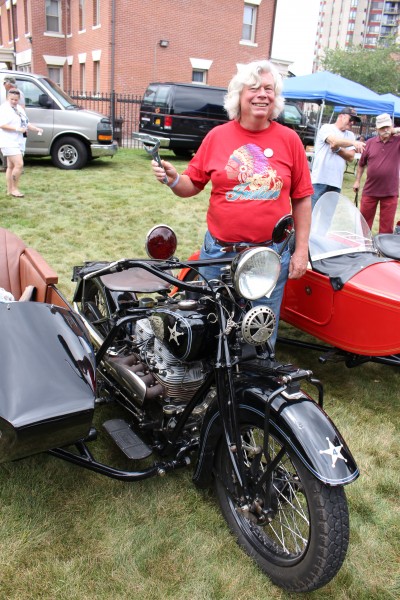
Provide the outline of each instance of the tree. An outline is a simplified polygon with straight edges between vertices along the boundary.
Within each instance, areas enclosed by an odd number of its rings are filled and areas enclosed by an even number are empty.
[[[324,69],[361,84],[380,94],[391,93],[398,95],[400,92],[400,48],[396,43],[391,43],[388,47],[380,46],[373,50],[369,50],[361,47],[350,47],[345,50],[339,48],[334,50],[330,49],[325,50],[325,56],[321,62]]]

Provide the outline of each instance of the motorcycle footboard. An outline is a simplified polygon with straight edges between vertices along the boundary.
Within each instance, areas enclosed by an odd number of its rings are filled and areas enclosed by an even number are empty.
[[[140,460],[146,458],[152,454],[152,450],[143,442],[131,428],[127,422],[122,419],[112,419],[103,423],[103,427],[114,442],[127,457],[132,460]]]

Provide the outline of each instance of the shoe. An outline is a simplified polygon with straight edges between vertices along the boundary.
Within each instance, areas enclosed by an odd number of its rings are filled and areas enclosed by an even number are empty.
[[[20,193],[12,193],[11,196],[18,198],[23,198],[24,196],[24,194]]]

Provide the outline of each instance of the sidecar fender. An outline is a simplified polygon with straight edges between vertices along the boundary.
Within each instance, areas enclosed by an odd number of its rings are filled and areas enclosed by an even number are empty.
[[[332,486],[345,485],[358,478],[359,471],[347,445],[335,425],[321,407],[305,394],[301,398],[287,399],[281,394],[272,401],[270,412],[270,431],[282,443],[288,446],[314,476],[321,481]],[[207,487],[211,484],[215,452],[218,445],[223,438],[223,433],[220,414],[216,400],[210,407],[203,424],[198,459],[193,477],[194,483],[200,487]],[[273,389],[266,388],[265,381],[259,386],[243,387],[236,390],[239,407],[239,419],[242,424],[261,417],[264,421],[266,404]]]

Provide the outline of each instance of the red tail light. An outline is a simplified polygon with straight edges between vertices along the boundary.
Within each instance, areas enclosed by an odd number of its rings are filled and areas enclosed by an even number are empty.
[[[165,116],[164,121],[164,129],[171,129],[172,127],[172,117],[170,116]]]

